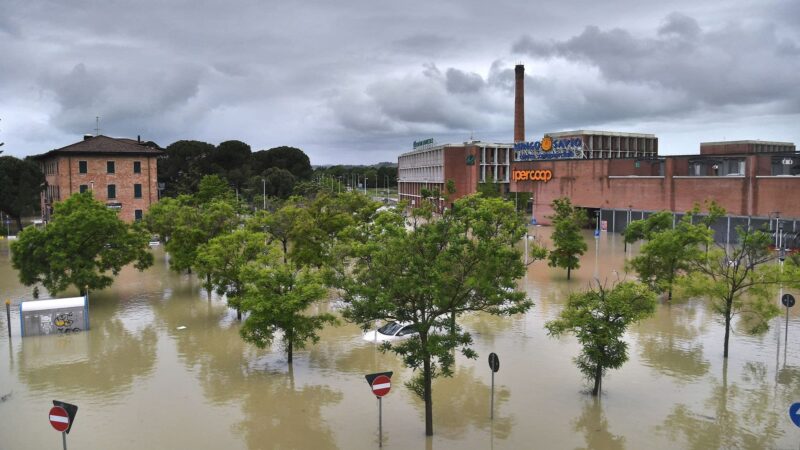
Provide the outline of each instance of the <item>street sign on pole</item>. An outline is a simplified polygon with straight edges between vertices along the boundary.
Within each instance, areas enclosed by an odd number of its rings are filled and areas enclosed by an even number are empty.
[[[69,418],[69,425],[65,431],[67,434],[70,432],[71,428],[74,423],[78,408],[79,406],[56,400],[53,400],[53,405],[59,407],[63,408],[67,413]]]
[[[493,421],[494,405],[494,377],[495,373],[499,370],[499,358],[496,353],[492,352],[489,356],[488,360],[490,368],[492,372],[491,379],[491,390],[490,413],[490,417]]]
[[[499,368],[499,358],[496,353],[492,352],[493,353],[490,353],[488,358],[489,366],[493,373],[494,372],[498,372]]]
[[[65,409],[59,406],[53,406],[49,412],[49,419],[50,423],[56,431],[65,432],[69,427],[70,422],[68,413]]]
[[[798,427],[800,427],[800,402],[796,402],[790,406],[789,412],[790,418],[794,424]]]
[[[389,393],[391,386],[391,377],[394,372],[388,371],[390,372],[383,372],[364,375],[373,392],[376,396],[379,404],[379,447],[382,447],[382,397]]]
[[[390,378],[385,375],[379,375],[374,378],[371,385],[373,393],[378,397],[382,397],[389,393],[391,386],[391,382]]]
[[[790,308],[794,306],[795,304],[795,298],[790,294],[784,294],[781,299],[782,303],[785,307]]]

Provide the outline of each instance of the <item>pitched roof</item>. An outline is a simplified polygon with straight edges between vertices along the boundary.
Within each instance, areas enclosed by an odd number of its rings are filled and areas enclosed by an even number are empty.
[[[145,154],[156,155],[161,155],[163,151],[153,147],[150,147],[131,139],[121,138],[113,138],[102,135],[92,137],[88,137],[83,140],[73,144],[38,155],[33,157],[39,159],[62,154],[102,154],[107,155],[112,154],[141,155]]]

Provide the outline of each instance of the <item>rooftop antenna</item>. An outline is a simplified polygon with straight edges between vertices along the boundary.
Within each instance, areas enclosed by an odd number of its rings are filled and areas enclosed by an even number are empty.
[[[473,131],[471,131],[470,134],[470,141],[473,141],[474,139],[473,135]]]
[[[96,116],[96,121],[95,136],[97,136],[100,134],[99,121],[99,116]]]

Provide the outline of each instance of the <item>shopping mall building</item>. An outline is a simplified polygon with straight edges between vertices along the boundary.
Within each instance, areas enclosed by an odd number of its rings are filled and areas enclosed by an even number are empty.
[[[665,210],[681,213],[691,209],[694,204],[713,200],[725,208],[730,216],[717,230],[719,240],[725,240],[736,225],[774,223],[800,234],[800,157],[793,143],[755,140],[700,143],[699,154],[661,156],[656,135],[585,130],[545,133],[537,140],[530,141],[525,139],[523,94],[524,67],[516,66],[516,81],[514,143],[503,144],[472,141],[461,144],[436,144],[430,139],[415,143],[415,149],[398,157],[399,197],[415,205],[420,203],[423,188],[445,192],[445,181],[453,180],[456,189],[453,195],[436,200],[441,207],[448,207],[456,198],[476,192],[479,183],[498,182],[501,193],[532,193],[531,215],[537,223],[547,223],[552,211],[550,204],[556,198],[569,197],[574,205],[585,208],[609,231],[621,231],[628,222],[645,216],[650,212]]]

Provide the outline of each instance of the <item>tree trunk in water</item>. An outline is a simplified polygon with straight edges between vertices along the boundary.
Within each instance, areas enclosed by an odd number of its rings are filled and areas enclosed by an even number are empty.
[[[237,314],[237,320],[240,321],[242,320],[242,316],[240,307],[238,307],[236,308]]]
[[[601,390],[602,367],[603,366],[599,365],[598,364],[595,370],[594,385],[594,387],[592,393],[593,396],[597,396],[600,394]]]
[[[730,329],[731,317],[730,308],[731,308],[729,300],[725,313],[725,326],[724,349],[724,358],[728,358],[729,350],[729,341]]]
[[[421,339],[425,354],[424,358],[423,367],[424,390],[425,412],[425,432],[426,436],[433,436],[432,409],[432,384],[430,355],[427,350],[427,336],[421,336]]]
[[[289,365],[291,365],[293,361],[293,349],[292,336],[292,332],[288,330],[287,335],[288,344],[287,347],[287,360]]]
[[[570,267],[566,268],[568,269],[567,279],[570,280],[571,274],[571,269]]]
[[[668,292],[668,301],[671,301],[672,299],[672,293],[673,295],[672,289],[672,285],[670,285]]]
[[[207,274],[206,279],[206,284],[207,288],[206,288],[208,299],[208,301],[211,301],[212,289],[211,287],[210,274]]]

